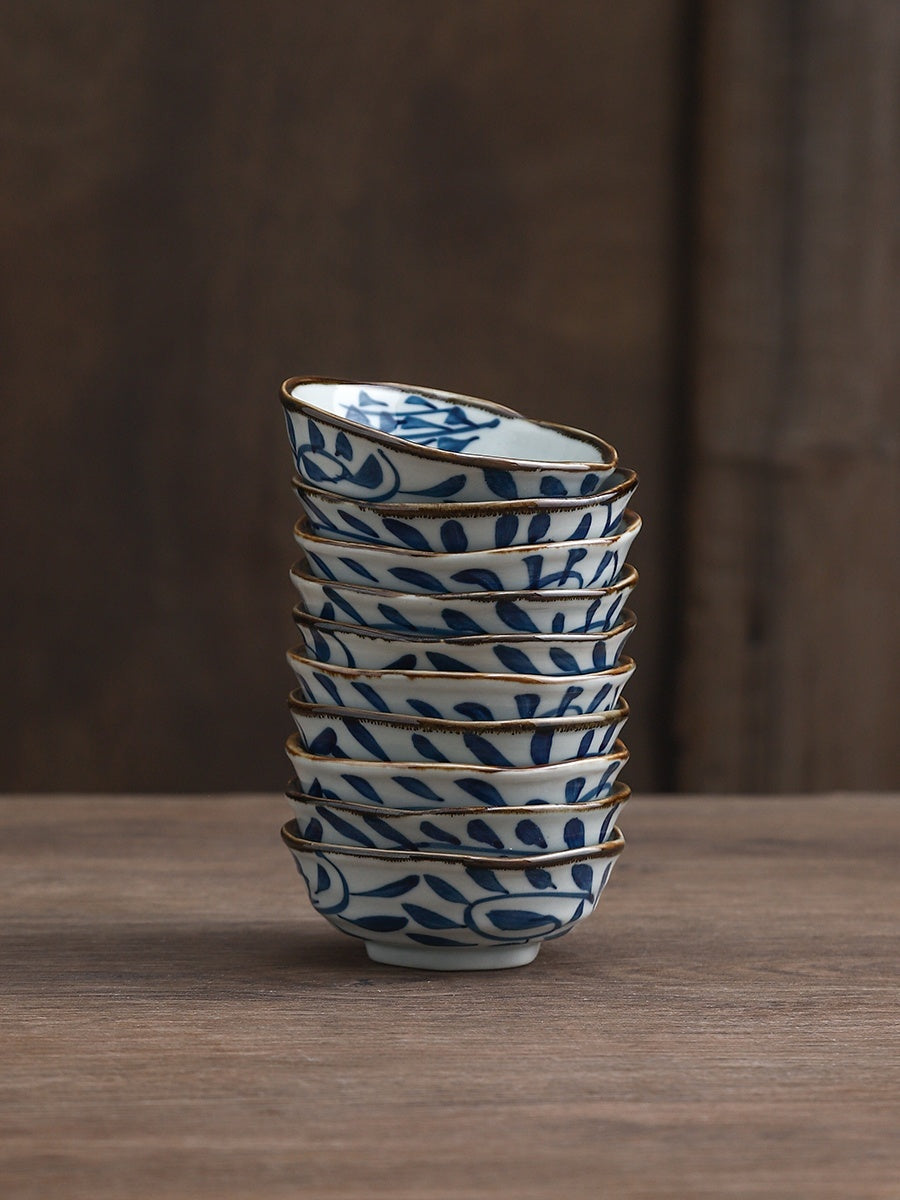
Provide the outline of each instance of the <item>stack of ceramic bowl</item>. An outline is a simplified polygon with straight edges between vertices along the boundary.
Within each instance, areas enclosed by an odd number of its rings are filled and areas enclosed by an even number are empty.
[[[618,738],[629,712],[621,693],[635,666],[621,651],[635,621],[625,605],[638,577],[625,560],[641,521],[627,506],[638,480],[606,442],[585,432],[534,420],[488,402],[428,389],[304,377],[286,381],[281,395],[296,469],[294,484],[303,512],[294,529],[303,556],[290,573],[301,599],[293,614],[302,641],[287,656],[299,683],[289,702],[298,732],[287,741],[295,778],[287,793],[295,815],[282,832],[317,910],[340,930],[363,939],[373,960],[443,970],[514,966],[533,960],[543,940],[561,935],[593,910],[624,842],[614,822],[630,791],[616,779],[629,755]]]

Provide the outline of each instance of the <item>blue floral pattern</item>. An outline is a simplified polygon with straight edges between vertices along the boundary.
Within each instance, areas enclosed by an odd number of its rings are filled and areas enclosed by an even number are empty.
[[[312,754],[338,758],[373,759],[389,762],[473,763],[499,767],[534,766],[607,754],[613,747],[627,719],[628,708],[624,700],[614,709],[593,716],[522,722],[491,723],[459,721],[451,722],[356,711],[335,707],[310,704],[295,692],[290,699],[291,712],[306,749]]]
[[[435,596],[386,591],[361,584],[347,584],[324,580],[307,572],[304,563],[296,564],[290,575],[308,613],[316,617],[399,633],[424,634],[447,637],[515,633],[585,634],[608,631],[621,620],[623,611],[638,578],[631,568],[622,573],[623,584],[587,593],[562,590],[543,593],[504,592],[499,595],[473,593]]]
[[[503,675],[479,680],[478,699],[472,699],[474,692],[460,673],[421,672],[417,675],[403,671],[363,671],[320,664],[289,651],[288,660],[307,698],[313,703],[446,720],[460,720],[484,722],[591,715],[614,708],[633,670],[632,660],[625,658],[615,668],[586,675],[570,676],[533,676]]]
[[[621,743],[610,754],[537,767],[504,768],[454,764],[393,762],[312,755],[303,748],[300,736],[294,733],[285,746],[301,792],[312,797],[400,809],[438,809],[477,806],[496,808],[578,804],[609,796],[627,759],[627,751]]]
[[[343,846],[429,852],[440,851],[478,855],[516,856],[555,852],[595,846],[608,839],[626,800],[627,789],[621,788],[612,800],[566,807],[562,813],[555,807],[540,806],[528,814],[517,808],[452,811],[403,811],[310,798],[292,790],[287,793],[301,839]]]
[[[494,859],[489,866],[450,866],[433,859],[418,866],[415,859],[371,866],[371,862],[339,851],[301,847],[288,843],[297,869],[306,884],[312,906],[342,932],[364,940],[447,948],[515,944],[561,936],[594,910],[616,861],[615,857],[589,858],[553,867],[537,865],[506,870]]]
[[[295,609],[294,618],[303,641],[307,657],[344,667],[383,670],[421,670],[457,673],[492,672],[542,676],[576,675],[605,670],[617,664],[620,653],[633,627],[631,615],[626,613],[622,627],[596,635],[559,637],[519,634],[488,639],[461,636],[454,638],[434,638],[381,634],[361,626],[327,622]]]

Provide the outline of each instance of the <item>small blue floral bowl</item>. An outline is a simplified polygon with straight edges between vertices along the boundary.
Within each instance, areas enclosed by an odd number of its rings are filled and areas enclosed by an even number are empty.
[[[309,485],[296,476],[292,483],[314,534],[338,540],[404,547],[424,551],[452,553],[602,537],[609,535],[616,528],[639,482],[634,471],[619,468],[608,478],[606,489],[583,497],[510,500],[463,504],[433,503],[425,504],[379,503],[372,504],[343,497]]]
[[[588,715],[613,709],[634,671],[634,661],[625,655],[616,666],[587,674],[558,676],[401,670],[370,670],[338,666],[306,658],[301,647],[288,651],[287,660],[308,700],[317,703],[371,710],[387,714],[406,714],[449,720],[496,721]]]
[[[527,419],[513,410],[476,398],[393,383],[367,383],[307,376],[287,379],[280,393],[297,474],[306,482],[339,494],[372,502],[483,501],[588,495],[602,487],[616,466],[616,450],[597,436],[561,425]]]
[[[518,674],[548,676],[576,675],[604,670],[617,664],[624,645],[636,625],[634,615],[625,609],[620,623],[610,630],[585,635],[521,634],[438,637],[427,635],[401,634],[313,617],[298,605],[293,610],[294,621],[303,639],[305,656],[320,662],[355,668],[378,670],[422,670],[464,673],[481,672],[514,672]]]
[[[602,633],[617,624],[638,581],[638,572],[627,563],[610,586],[591,590],[554,589],[543,591],[449,593],[438,595],[412,593],[357,584],[328,581],[312,574],[303,560],[291,568],[291,580],[301,597],[304,609],[314,617],[348,622],[378,630],[449,637],[508,634],[577,634]]]
[[[393,546],[346,542],[312,534],[306,517],[301,517],[294,526],[294,537],[309,562],[312,572],[327,580],[356,583],[428,594],[478,591],[538,591],[548,589],[594,589],[609,586],[619,574],[641,526],[641,518],[629,508],[614,531],[607,536],[574,542],[553,542],[456,553],[423,551]]]
[[[306,796],[294,781],[285,791],[297,823],[298,836],[306,840],[345,846],[428,852],[434,851],[497,856],[519,856],[579,849],[607,841],[631,792],[625,784],[618,784],[609,796],[572,805],[544,805],[533,807],[473,807],[417,810],[388,808]]]
[[[628,718],[628,703],[622,698],[614,709],[585,716],[497,721],[444,720],[310,703],[299,690],[289,696],[289,709],[306,748],[313,754],[344,758],[361,758],[404,763],[416,761],[508,767],[529,767],[607,754],[614,746]]]
[[[535,958],[543,941],[564,935],[593,912],[625,842],[617,828],[608,841],[595,846],[553,854],[510,858],[342,847],[299,838],[293,819],[280,832],[304,881],[313,907],[339,931],[363,940],[371,960],[392,965],[431,970],[496,969],[526,965]]]
[[[301,792],[312,797],[353,802],[396,809],[439,809],[467,807],[529,807],[545,805],[571,805],[609,796],[630,754],[622,741],[617,741],[608,753],[558,763],[529,767],[505,767],[425,761],[394,762],[313,754],[305,748],[299,733],[292,733],[285,747]]]

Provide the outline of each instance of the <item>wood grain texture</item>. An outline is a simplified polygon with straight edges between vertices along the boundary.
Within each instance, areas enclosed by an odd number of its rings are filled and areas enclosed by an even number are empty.
[[[0,463],[8,509],[0,549],[8,574],[1,611],[8,690],[0,723],[0,786],[9,789],[189,790],[279,786],[286,770],[280,742],[290,726],[283,703],[289,684],[291,525],[296,513],[277,387],[294,372],[408,380],[482,395],[600,431],[641,474],[641,626],[633,645],[642,667],[633,687],[633,778],[645,786],[659,776],[659,732],[671,707],[662,687],[667,587],[666,441],[671,344],[680,0],[544,3],[276,0],[250,5],[38,1],[4,7],[0,55],[6,190],[0,204],[0,248],[7,272],[0,290],[0,378],[5,424]]]
[[[681,786],[689,789],[777,790],[896,787],[900,772],[897,594],[900,590],[900,366],[896,335],[900,301],[900,8],[889,3],[745,4],[707,4],[701,115],[695,377],[684,662],[680,691]]]
[[[894,1200],[900,1171],[897,1137],[900,1058],[897,1047],[898,797],[833,795],[789,799],[636,799],[623,822],[629,843],[596,915],[519,971],[443,975],[378,967],[313,913],[276,831],[286,812],[281,798],[11,797],[0,802],[0,996],[0,1171],[8,1200],[210,1197],[398,1198],[402,1200],[613,1195],[641,1199]]]

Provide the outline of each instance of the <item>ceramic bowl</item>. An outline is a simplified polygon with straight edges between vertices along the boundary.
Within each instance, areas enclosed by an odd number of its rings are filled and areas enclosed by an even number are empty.
[[[553,542],[450,554],[336,540],[313,535],[304,516],[294,526],[294,538],[306,556],[312,572],[324,579],[431,594],[477,591],[509,591],[559,589],[594,589],[608,586],[617,578],[641,525],[640,516],[627,509],[615,531],[606,537],[573,542]]]
[[[553,764],[530,767],[504,767],[424,761],[390,762],[314,754],[305,749],[299,733],[289,736],[285,748],[300,790],[310,796],[401,809],[440,809],[466,807],[532,807],[546,804],[569,805],[601,798],[610,794],[629,755],[624,743],[618,740],[608,753]]]
[[[436,970],[492,969],[525,965],[536,957],[542,941],[563,935],[593,911],[625,841],[616,828],[610,841],[582,849],[527,857],[491,857],[342,847],[298,838],[295,820],[282,828],[282,836],[306,885],[312,906],[339,930],[364,941],[369,958],[382,963]]]
[[[628,717],[628,704],[623,698],[614,709],[592,715],[493,722],[451,721],[366,711],[311,703],[298,690],[289,697],[289,709],[306,748],[313,754],[344,758],[362,758],[393,762],[426,761],[432,763],[475,764],[504,767],[528,767],[606,754],[612,749]]]
[[[607,841],[631,792],[625,784],[618,784],[609,796],[573,805],[544,805],[533,808],[507,807],[496,808],[476,807],[449,808],[438,811],[397,809],[310,797],[293,782],[286,793],[302,839],[346,846],[429,852],[433,851],[498,856],[521,856],[577,849]]]
[[[615,529],[637,486],[636,472],[619,468],[609,478],[605,489],[586,496],[556,499],[541,497],[530,500],[509,500],[464,504],[431,503],[415,504],[392,503],[368,504],[310,486],[295,476],[292,484],[308,519],[310,530],[319,536],[444,553],[452,553],[608,536]]]
[[[329,582],[311,574],[305,561],[293,566],[290,577],[302,600],[304,609],[313,616],[402,633],[418,633],[444,636],[514,634],[582,634],[606,631],[621,621],[623,610],[638,581],[638,572],[627,563],[613,583],[603,589],[502,592],[477,592],[431,595],[376,588],[364,585]]]
[[[602,487],[616,466],[616,451],[597,436],[561,425],[533,420],[491,402],[441,391],[391,383],[365,383],[319,377],[294,377],[282,384],[281,397],[297,474],[306,482],[339,494],[372,502],[450,500],[467,502],[588,495]]]
[[[606,670],[570,676],[550,676],[489,673],[391,670],[367,670],[317,662],[302,655],[302,647],[288,651],[287,659],[305,695],[312,702],[376,711],[388,714],[407,714],[447,720],[497,721],[587,715],[612,709],[634,670],[634,661],[625,655],[617,665]]]
[[[432,670],[461,673],[482,672],[514,672],[519,674],[549,676],[573,675],[599,671],[616,665],[623,647],[635,626],[634,615],[625,609],[620,623],[610,630],[588,635],[521,634],[468,636],[444,638],[427,635],[406,635],[324,620],[310,615],[297,605],[292,616],[303,640],[305,656],[320,662],[350,667],[379,670]]]

